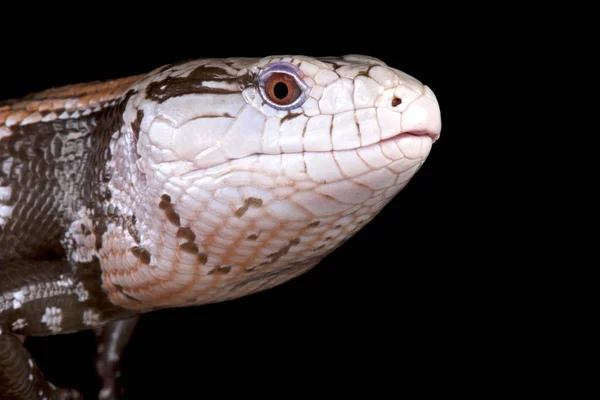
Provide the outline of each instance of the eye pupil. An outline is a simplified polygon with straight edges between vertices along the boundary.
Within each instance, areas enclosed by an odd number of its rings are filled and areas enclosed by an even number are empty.
[[[273,92],[274,96],[280,100],[281,100],[285,99],[288,95],[289,91],[288,87],[285,83],[280,81],[280,82],[275,83],[274,87],[273,88]]]
[[[282,105],[289,104],[293,101],[294,81],[288,77],[280,75],[272,78],[268,84],[268,95],[271,100],[276,103]]]

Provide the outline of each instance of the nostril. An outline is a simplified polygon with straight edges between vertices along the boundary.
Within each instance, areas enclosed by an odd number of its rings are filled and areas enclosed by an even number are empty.
[[[402,103],[402,99],[397,97],[394,97],[391,103],[392,107],[396,107]]]

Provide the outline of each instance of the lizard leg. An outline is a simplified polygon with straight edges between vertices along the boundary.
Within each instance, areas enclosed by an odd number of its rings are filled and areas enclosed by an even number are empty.
[[[48,385],[40,372],[31,373],[33,360],[16,335],[41,336],[73,332],[85,329],[92,329],[119,318],[129,318],[134,314],[110,303],[102,289],[100,268],[97,261],[73,264],[63,258],[53,260],[19,260],[4,262],[0,266],[0,328],[3,332],[0,359],[0,399],[11,398],[39,398],[39,390],[46,392]],[[37,397],[28,397],[32,388],[37,389],[34,393]],[[68,391],[59,391],[61,396]],[[24,397],[15,397],[24,392]],[[68,398],[70,397],[47,397],[50,398]]]
[[[122,353],[128,342],[136,326],[139,317],[138,316],[127,319],[114,321],[109,323],[101,328],[97,328],[96,332],[98,339],[98,354],[96,362],[96,370],[102,381],[102,388],[99,395],[99,399],[104,400],[117,399],[120,394],[118,379],[120,375],[120,360]]]
[[[7,400],[38,399],[42,400],[44,399],[51,400],[82,399],[81,395],[77,391],[68,389],[57,388],[45,379],[42,372],[34,361],[29,353],[17,336],[9,332],[0,329],[0,398]]]

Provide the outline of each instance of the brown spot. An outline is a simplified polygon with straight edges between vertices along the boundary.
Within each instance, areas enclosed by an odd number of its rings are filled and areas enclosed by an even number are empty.
[[[247,240],[256,240],[259,236],[260,233],[256,234],[252,234],[247,237]]]
[[[325,244],[323,244],[314,249],[314,251],[317,251],[323,248],[324,246],[325,248]]]
[[[323,240],[328,241],[332,239],[332,236],[328,236]]]
[[[198,262],[202,265],[206,264],[208,257],[206,253],[199,253],[197,256],[197,258]]]
[[[173,224],[177,226],[180,226],[180,217],[172,208],[167,210],[166,209],[165,213],[168,220]]]
[[[397,97],[394,97],[391,103],[392,107],[395,107],[401,104],[402,103],[402,99]]]
[[[149,251],[142,247],[138,246],[135,246],[130,249],[133,255],[137,258],[143,263],[145,264],[149,264],[151,260],[151,256],[149,252]]]
[[[250,206],[259,207],[261,207],[263,203],[262,199],[251,197],[247,199],[246,199],[243,206],[236,210],[234,214],[237,218],[241,218],[243,216]]]
[[[171,199],[169,195],[165,194],[161,195],[161,200],[159,204],[159,208],[165,211],[165,215],[170,222],[176,226],[180,226],[180,217],[177,212],[173,209],[173,205],[171,203]]]
[[[310,228],[313,228],[318,226],[320,223],[320,221],[315,221],[311,223],[306,227]]]
[[[261,207],[263,203],[262,199],[251,197],[246,200],[246,201],[250,206]]]
[[[208,273],[210,274],[228,274],[231,270],[232,267],[230,265],[226,265],[224,266],[218,266],[213,269]]]
[[[195,243],[187,242],[180,245],[180,249],[183,251],[194,254],[198,253],[198,247]]]
[[[342,228],[342,225],[337,225],[333,228],[338,229]]]
[[[280,258],[288,253],[291,247],[300,243],[300,239],[298,238],[294,238],[285,246],[277,252],[266,255],[272,259],[267,262],[261,264],[261,265],[273,263],[277,261]]]
[[[196,236],[192,230],[188,227],[180,227],[177,232],[176,235],[177,238],[181,238],[189,242],[193,242],[194,241]]]

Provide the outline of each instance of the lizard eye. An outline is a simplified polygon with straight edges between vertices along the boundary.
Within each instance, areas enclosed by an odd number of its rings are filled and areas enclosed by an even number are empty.
[[[293,64],[283,63],[272,63],[259,75],[259,88],[261,96],[265,102],[275,109],[282,110],[290,110],[301,106],[305,101],[309,91],[308,87],[301,78],[301,73]]]

